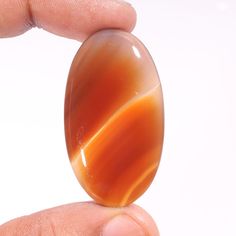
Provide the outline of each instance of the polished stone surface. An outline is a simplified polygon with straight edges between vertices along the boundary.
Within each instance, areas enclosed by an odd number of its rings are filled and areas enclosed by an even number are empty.
[[[94,34],[84,42],[73,60],[68,79],[65,100],[65,131],[68,153],[75,174],[80,183],[86,191],[97,203],[107,206],[124,206],[131,203],[143,194],[153,180],[159,164],[163,144],[164,118],[162,91],[157,71],[150,55],[147,50],[139,40],[131,34],[117,30],[105,30]]]

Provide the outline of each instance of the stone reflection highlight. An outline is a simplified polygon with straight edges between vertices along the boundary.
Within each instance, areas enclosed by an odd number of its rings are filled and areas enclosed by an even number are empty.
[[[65,99],[65,131],[68,153],[75,174],[80,183],[89,195],[99,204],[116,207],[125,206],[131,203],[143,194],[153,180],[159,164],[163,144],[164,120],[162,91],[157,71],[150,55],[141,42],[131,34],[117,30],[105,30],[94,34],[82,44],[73,61],[68,78]]]

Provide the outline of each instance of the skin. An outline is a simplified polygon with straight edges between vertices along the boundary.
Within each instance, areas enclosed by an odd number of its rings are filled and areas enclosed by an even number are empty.
[[[0,0],[0,38],[17,36],[34,27],[42,28],[52,33],[65,37],[77,40],[82,41],[91,34],[101,29],[108,28],[118,28],[127,31],[132,31],[135,25],[136,19],[136,15],[135,11],[130,4],[119,0],[45,0]],[[111,233],[108,235],[137,235],[147,235],[160,236],[155,223],[149,214],[139,207],[134,205],[122,208],[109,208],[98,205],[92,202],[84,202],[82,203],[74,203],[57,207],[12,220],[0,226],[0,235],[8,236],[21,235],[25,236],[32,235],[44,235],[48,236],[55,235],[105,235],[105,231]],[[131,227],[130,222],[139,230],[140,234]],[[111,231],[115,226],[119,227],[115,231]]]

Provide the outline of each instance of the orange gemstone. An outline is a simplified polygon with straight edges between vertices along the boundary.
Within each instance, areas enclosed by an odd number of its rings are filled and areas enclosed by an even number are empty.
[[[124,206],[131,203],[144,193],[153,180],[159,164],[163,142],[164,123],[163,100],[159,77],[151,57],[144,45],[133,35],[119,30],[105,30],[94,34],[84,42],[75,57],[71,67],[67,84],[65,100],[65,131],[68,153],[75,175],[85,190],[97,203],[107,206]]]

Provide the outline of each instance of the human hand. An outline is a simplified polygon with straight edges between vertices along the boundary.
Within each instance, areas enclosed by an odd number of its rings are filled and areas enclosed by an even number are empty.
[[[132,205],[122,208],[110,208],[101,206],[91,202],[85,202],[81,203],[74,203],[57,207],[15,219],[4,224],[0,228],[0,236],[32,236],[36,235],[49,236],[75,236],[141,236],[147,235],[154,236],[158,236],[159,234],[155,224],[151,217],[143,210],[139,206]]]
[[[9,37],[18,35],[33,27],[39,27],[58,35],[82,41],[92,33],[105,28],[119,28],[127,31],[131,31],[135,25],[136,17],[134,9],[128,4],[122,1],[114,0],[49,0],[1,0],[0,5],[0,37]],[[91,202],[86,202],[82,203],[74,203],[42,211],[31,215],[18,218],[8,222],[0,226],[0,235],[8,236],[9,235],[27,235],[44,235],[48,236],[53,235],[79,235],[83,236],[96,235],[109,235],[113,236],[120,235],[124,236],[159,235],[156,225],[150,216],[138,206],[133,205],[123,208],[113,208],[103,207]]]
[[[16,36],[25,32],[33,27],[41,28],[58,35],[82,41],[89,35],[99,30],[106,28],[118,28],[127,31],[131,31],[135,25],[136,19],[136,15],[135,11],[131,6],[131,5],[121,0],[50,0],[52,1],[44,0],[0,0],[0,37],[9,37]]]

